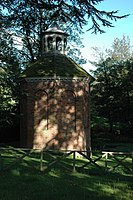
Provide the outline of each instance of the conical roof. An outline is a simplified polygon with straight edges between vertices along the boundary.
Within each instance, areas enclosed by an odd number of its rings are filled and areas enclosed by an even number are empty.
[[[60,77],[91,77],[91,75],[87,72],[79,65],[75,63],[72,59],[63,54],[50,52],[48,53],[46,53],[36,61],[34,62],[23,72],[22,77],[57,77],[55,76]]]
[[[60,29],[59,25],[55,22],[51,25],[51,27],[44,31],[44,34],[51,34],[49,33],[57,34],[61,34],[69,36],[68,35],[68,34],[61,29]]]

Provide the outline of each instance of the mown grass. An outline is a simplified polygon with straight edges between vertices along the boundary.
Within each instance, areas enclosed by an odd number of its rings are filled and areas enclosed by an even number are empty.
[[[122,168],[118,168],[116,171],[108,173],[103,170],[104,168],[104,161],[99,161],[99,163],[103,168],[99,169],[95,166],[91,165],[85,168],[85,170],[78,170],[80,166],[87,162],[87,160],[79,157],[76,161],[76,166],[78,167],[76,172],[72,172],[72,168],[73,162],[72,155],[62,161],[51,167],[47,172],[43,172],[39,171],[40,163],[39,154],[34,154],[30,157],[27,157],[22,161],[16,164],[7,170],[4,170],[6,166],[8,166],[12,162],[14,158],[10,158],[11,152],[5,153],[3,153],[0,164],[1,164],[0,179],[0,200],[64,200],[114,200],[129,200],[133,199],[133,177],[131,173],[125,173]],[[48,161],[54,158],[47,155],[43,155],[45,160],[43,164],[47,164]],[[94,156],[94,160],[99,155],[97,152]],[[21,154],[16,153],[18,157]],[[128,159],[126,162],[128,165]]]

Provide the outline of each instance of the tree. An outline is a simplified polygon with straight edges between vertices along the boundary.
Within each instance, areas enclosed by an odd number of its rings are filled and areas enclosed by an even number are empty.
[[[120,19],[127,16],[127,15],[122,16],[118,16],[118,11],[113,11],[109,12],[98,10],[96,7],[97,4],[102,2],[104,0],[91,0],[87,1],[81,0],[72,0],[68,1],[62,0],[27,0],[3,0],[1,4],[2,16],[2,20],[4,23],[4,27],[9,29],[11,31],[16,35],[22,38],[23,42],[23,56],[32,62],[36,57],[40,56],[41,52],[42,34],[44,30],[48,28],[52,21],[57,21],[63,24],[64,28],[68,27],[68,31],[75,41],[76,41],[74,36],[77,31],[80,33],[82,32],[82,27],[88,24],[88,20],[91,20],[92,24],[89,30],[92,30],[93,34],[98,32],[103,33],[104,31],[100,26],[113,27],[112,20]]]
[[[12,119],[15,114],[17,105],[18,103],[18,85],[17,80],[20,73],[19,63],[18,60],[17,55],[17,51],[14,47],[13,42],[13,40],[10,33],[8,32],[7,32],[4,28],[0,30],[0,75],[0,120],[0,127],[2,127],[13,123]]]
[[[112,49],[107,50],[108,57],[109,56],[111,56],[114,61],[117,62],[124,62],[132,58],[133,56],[133,51],[132,47],[130,43],[130,39],[127,35],[126,37],[124,34],[122,38],[115,38],[113,43],[112,45]]]
[[[103,117],[107,119],[108,119],[109,125],[109,131],[112,132],[114,127],[119,130],[127,133],[132,133],[133,127],[133,109],[132,111],[133,105],[133,85],[131,76],[132,77],[133,76],[132,71],[133,66],[132,51],[131,46],[129,42],[129,39],[126,40],[124,36],[124,41],[123,39],[121,40],[117,38],[114,41],[112,48],[107,51],[107,56],[104,61],[103,56],[99,62],[94,65],[98,67],[97,68],[94,72],[96,79],[95,85],[93,87],[93,91],[92,93],[94,102],[99,116]],[[121,45],[123,48],[119,48]]]

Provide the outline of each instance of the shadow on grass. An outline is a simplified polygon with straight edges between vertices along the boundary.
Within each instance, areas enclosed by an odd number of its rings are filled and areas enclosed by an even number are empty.
[[[132,191],[133,187],[133,177],[130,175],[122,175],[115,173],[102,173],[98,174],[98,172],[91,175],[85,171],[81,173],[77,172],[70,172],[70,168],[68,166],[62,167],[62,164],[58,164],[47,173],[39,172],[38,169],[34,169],[30,166],[22,162],[22,163],[13,167],[10,171],[6,172],[2,172],[0,175],[0,200],[7,200],[11,199],[16,200],[90,200],[88,199],[95,200],[117,200],[119,199],[128,200],[132,199],[133,195]]]

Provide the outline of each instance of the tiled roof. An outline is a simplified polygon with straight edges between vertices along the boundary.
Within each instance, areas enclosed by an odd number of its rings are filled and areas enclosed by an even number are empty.
[[[90,76],[88,72],[85,71],[82,67],[77,64],[70,58],[69,58],[65,55],[57,53],[45,53],[43,56],[36,61],[34,62],[23,72],[22,77],[40,77],[51,76],[68,77],[88,77]]]

